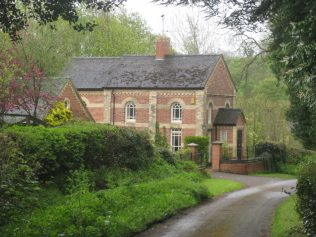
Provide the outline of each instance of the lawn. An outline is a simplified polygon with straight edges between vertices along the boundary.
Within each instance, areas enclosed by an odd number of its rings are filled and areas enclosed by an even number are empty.
[[[295,195],[288,198],[277,207],[273,221],[272,230],[272,237],[304,237],[306,236],[299,232],[302,227],[302,224],[296,211],[296,195]]]
[[[282,173],[252,173],[251,175],[263,177],[270,177],[274,178],[287,179],[296,179],[297,177],[295,175]]]
[[[211,196],[218,196],[228,192],[234,191],[240,189],[244,187],[244,184],[234,181],[222,179],[215,179],[211,178],[213,179],[206,179],[202,181],[202,184],[206,186]]]

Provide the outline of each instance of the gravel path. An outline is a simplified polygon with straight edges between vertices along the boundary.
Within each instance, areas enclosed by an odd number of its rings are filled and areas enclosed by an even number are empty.
[[[288,196],[284,191],[293,193],[296,185],[296,180],[285,180],[273,178],[248,176],[223,173],[213,173],[213,178],[221,178],[233,180],[241,182],[245,184],[246,188],[239,191],[236,191],[206,202],[197,207],[188,209],[177,215],[161,223],[155,225],[146,231],[136,236],[138,237],[230,237],[269,237],[274,211],[276,207],[282,200]]]

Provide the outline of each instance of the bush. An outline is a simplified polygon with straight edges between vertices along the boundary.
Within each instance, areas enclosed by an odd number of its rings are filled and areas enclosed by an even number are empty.
[[[316,157],[316,152],[311,150],[302,149],[294,148],[287,148],[286,153],[287,153],[287,157],[286,159],[287,163],[294,164],[298,164],[306,159],[303,157],[312,156]]]
[[[153,148],[150,142],[148,134],[131,129],[125,128],[120,128],[108,125],[102,125],[83,123],[53,128],[37,127],[12,127],[5,130],[7,134],[15,140],[18,145],[21,152],[31,161],[39,162],[41,166],[37,173],[41,180],[48,180],[58,174],[78,169],[83,166],[92,169],[97,169],[102,166],[115,167],[126,167],[134,170],[146,167],[153,162]]]
[[[24,211],[24,209],[30,209],[37,203],[36,193],[40,190],[34,171],[36,168],[36,164],[30,164],[19,151],[17,146],[10,138],[3,134],[0,134],[0,148],[1,146],[0,155],[0,226],[10,222],[13,217],[18,215]]]
[[[187,136],[186,138],[185,136],[184,142],[186,146],[191,143],[194,143],[198,145],[198,151],[200,154],[205,163],[209,162],[208,161],[208,157],[209,151],[208,153],[209,145],[209,138],[206,136]]]
[[[258,157],[263,153],[266,152],[272,155],[273,160],[274,160],[277,162],[281,162],[285,163],[286,161],[286,149],[285,145],[281,143],[265,142],[261,142],[255,145],[255,156]]]
[[[174,165],[176,164],[176,158],[175,154],[172,153],[170,149],[166,148],[164,148],[160,147],[162,148],[157,148],[157,150],[161,158],[163,159],[168,163]]]
[[[60,102],[56,102],[53,107],[47,115],[45,119],[44,119],[46,123],[52,126],[58,126],[63,124],[73,119],[73,115],[72,111],[66,108],[64,102],[58,101]]]
[[[81,194],[75,193],[67,197],[67,199],[63,204],[50,206],[44,210],[35,213],[16,230],[17,236],[85,236],[127,236],[145,229],[147,225],[166,218],[171,215],[175,214],[178,210],[194,205],[207,198],[209,194],[206,187],[193,181],[189,178],[178,175],[161,181],[157,180],[152,182],[120,187],[114,189],[92,193],[85,193]],[[7,232],[12,234],[12,229],[8,228]]]
[[[297,204],[298,210],[304,225],[306,231],[309,236],[316,236],[316,160],[312,161],[309,161],[303,164],[299,172],[297,187],[298,202]]]

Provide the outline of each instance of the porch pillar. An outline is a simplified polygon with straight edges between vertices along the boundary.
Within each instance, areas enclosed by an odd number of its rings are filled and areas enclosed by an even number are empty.
[[[215,171],[220,171],[220,163],[222,151],[222,146],[223,142],[217,141],[216,141],[212,143],[212,170]]]
[[[198,144],[193,143],[189,143],[187,146],[190,148],[191,154],[191,159],[192,161],[196,161],[197,160],[198,150],[197,151]]]

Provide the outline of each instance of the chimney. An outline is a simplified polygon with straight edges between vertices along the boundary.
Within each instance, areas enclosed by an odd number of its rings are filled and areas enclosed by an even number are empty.
[[[156,46],[156,60],[164,60],[165,56],[169,54],[170,52],[170,39],[162,36],[157,39]]]

